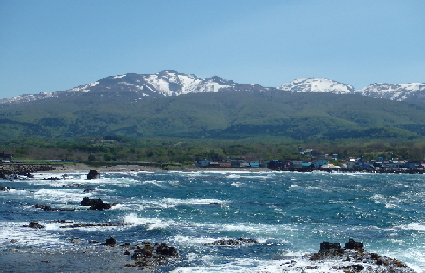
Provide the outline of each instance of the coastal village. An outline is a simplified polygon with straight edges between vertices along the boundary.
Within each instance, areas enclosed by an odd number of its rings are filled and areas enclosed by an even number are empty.
[[[205,159],[196,161],[196,166],[202,168],[266,168],[279,171],[290,171],[307,172],[317,170],[332,172],[359,172],[382,173],[425,173],[425,162],[421,161],[410,161],[404,160],[394,157],[387,159],[383,157],[378,157],[374,160],[367,160],[362,157],[357,157],[339,158],[338,154],[321,154],[312,149],[307,149],[303,151],[300,148],[299,155],[307,156],[311,159],[307,161],[297,160],[279,160],[277,159],[264,162],[260,161],[247,161],[239,159],[227,159],[223,160],[218,158]]]
[[[338,154],[320,154],[313,149],[299,150],[299,155],[309,160],[292,159],[280,160],[281,159],[263,160],[248,160],[244,158],[228,158],[224,159],[217,157],[199,160],[195,160],[195,167],[202,169],[268,169],[276,171],[283,171],[306,172],[316,171],[335,172],[354,172],[377,173],[417,173],[421,174],[425,173],[425,161],[414,161],[402,160],[396,157],[391,156],[390,158],[378,157],[373,160],[369,160],[362,157],[354,157],[340,158]],[[3,151],[0,155],[0,171],[3,177],[5,174],[28,173],[39,170],[52,170],[57,164],[76,163],[84,163],[82,162],[67,162],[59,161],[51,162],[36,164],[28,164],[12,161],[12,154],[7,154]],[[135,165],[149,167],[157,167],[166,170],[170,169],[166,163],[142,162],[135,162],[115,161],[113,162],[91,162],[91,164],[112,166],[113,165]]]

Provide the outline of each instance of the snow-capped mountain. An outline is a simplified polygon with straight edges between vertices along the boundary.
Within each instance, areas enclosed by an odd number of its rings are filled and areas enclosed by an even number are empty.
[[[337,94],[349,94],[355,92],[354,86],[341,83],[327,79],[323,78],[300,78],[288,83],[282,85],[276,88],[283,91],[296,92],[329,92]]]
[[[251,84],[237,84],[232,81],[226,80],[216,76],[209,78],[203,79],[193,75],[189,75],[170,70],[166,70],[155,74],[138,74],[132,73],[116,76],[111,76],[89,84],[79,86],[66,91],[46,92],[42,92],[38,94],[23,95],[12,98],[8,98],[0,100],[0,104],[20,103],[52,98],[77,97],[86,94],[97,94],[103,97],[126,96],[131,99],[138,100],[149,98],[176,96],[191,93],[233,91],[259,91],[270,90],[259,85]]]
[[[107,100],[114,100],[119,99],[127,101],[135,101],[153,98],[184,95],[183,94],[204,92],[249,91],[257,92],[270,91],[303,92],[329,92],[337,94],[355,94],[377,98],[382,98],[401,101],[410,101],[418,103],[425,103],[425,84],[413,83],[415,84],[387,84],[383,83],[370,85],[360,90],[356,90],[352,85],[345,84],[324,78],[300,78],[277,87],[266,87],[256,84],[239,84],[216,76],[209,78],[203,79],[196,76],[181,73],[171,70],[167,70],[153,74],[140,74],[132,73],[116,76],[111,76],[92,83],[79,86],[66,91],[46,92],[42,92],[38,94],[23,95],[11,98],[0,99],[0,104],[10,104],[34,101],[40,101],[48,99],[64,99],[71,100],[75,98],[83,98],[95,102],[100,99]]]
[[[399,101],[409,101],[416,102],[420,101],[425,102],[425,84],[418,83],[404,84],[395,84],[377,83],[368,86],[354,93],[375,98],[381,98]]]

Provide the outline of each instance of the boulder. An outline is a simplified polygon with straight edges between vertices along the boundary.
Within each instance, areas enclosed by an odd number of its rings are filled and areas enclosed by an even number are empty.
[[[132,259],[137,260],[141,259],[145,260],[149,258],[153,258],[157,264],[158,263],[159,263],[167,257],[177,257],[179,256],[177,250],[173,247],[168,246],[166,243],[157,243],[153,246],[148,242],[146,242],[144,247],[137,246],[137,248],[134,252],[134,253],[131,257]]]
[[[313,257],[312,255],[311,260],[318,260],[331,257],[342,256],[343,252],[344,254],[344,249],[342,248],[341,247],[340,243],[336,243],[322,242],[324,243],[320,243],[320,249],[318,253],[313,254]]]
[[[240,237],[242,238],[236,239],[223,239],[217,240],[210,244],[206,244],[208,245],[212,245],[229,246],[236,246],[246,244],[254,244],[258,243],[258,241],[254,239],[247,239]]]
[[[46,227],[42,225],[37,222],[30,222],[30,224],[28,225],[24,225],[24,227],[28,227],[36,229],[41,229]]]
[[[106,239],[105,244],[105,245],[110,246],[115,246],[116,242],[116,238],[115,240],[112,236],[108,239]]]
[[[98,199],[91,199],[88,197],[84,197],[80,204],[82,206],[90,206],[89,210],[104,210],[109,209],[113,206],[111,205],[116,205],[116,203],[104,203],[100,198]]]
[[[165,243],[161,243],[156,249],[156,253],[160,255],[167,256],[177,257],[179,255],[174,247],[170,247],[166,244]]]
[[[141,259],[153,257],[153,251],[145,248],[141,249],[141,248],[135,250],[133,256],[132,254],[131,259],[138,260],[136,259]]]
[[[87,173],[87,178],[88,180],[95,179],[99,179],[100,177],[100,173],[96,170],[90,170],[88,174]]]
[[[345,243],[345,249],[349,249],[362,250],[363,248],[363,243],[359,242],[357,242],[353,239],[349,239],[349,242],[347,243]]]

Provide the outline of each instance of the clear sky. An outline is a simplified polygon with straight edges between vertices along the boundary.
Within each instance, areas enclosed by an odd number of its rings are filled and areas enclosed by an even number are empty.
[[[91,83],[103,78],[128,73],[152,74],[165,70],[174,70],[204,78],[217,76],[240,83],[254,83],[269,87],[275,87],[301,77],[322,77],[353,85],[357,90],[374,83],[425,83],[425,0],[355,0],[332,0],[143,0],[128,1],[92,0],[65,1],[61,0],[0,0],[0,98],[8,98],[18,95],[67,90],[79,85]]]

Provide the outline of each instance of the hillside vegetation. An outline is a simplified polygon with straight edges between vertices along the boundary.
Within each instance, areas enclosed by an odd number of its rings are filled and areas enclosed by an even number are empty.
[[[256,137],[277,137],[291,141],[319,141],[391,139],[408,140],[421,140],[425,135],[425,105],[370,98],[356,95],[338,95],[327,93],[293,93],[278,91],[268,92],[230,92],[191,94],[175,97],[158,98],[149,100],[128,102],[122,99],[113,101],[91,96],[59,101],[49,100],[12,105],[4,105],[0,110],[0,140],[6,141],[23,137],[52,139],[65,139],[92,136],[126,136],[134,139],[164,137],[191,139],[242,139]]]

